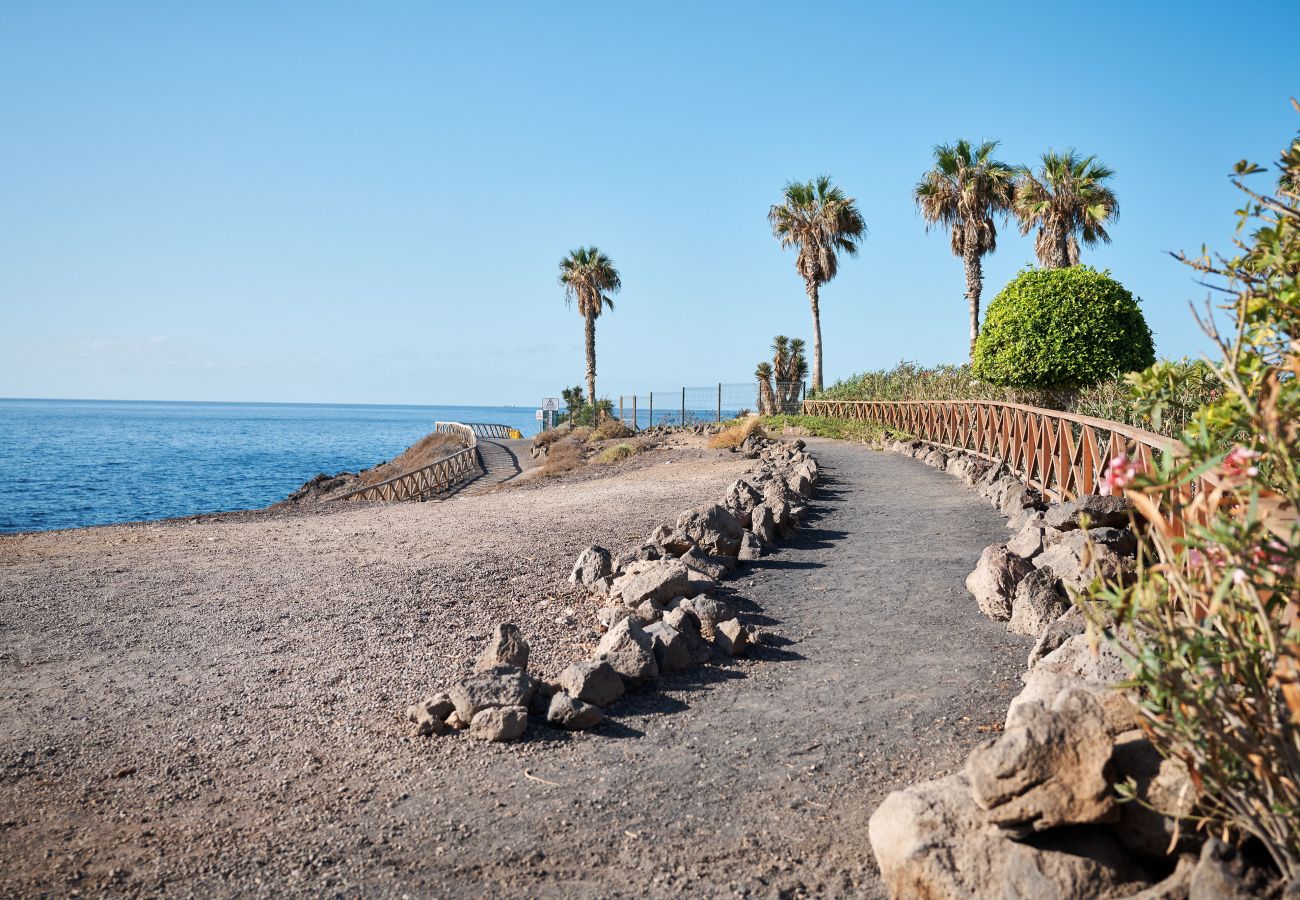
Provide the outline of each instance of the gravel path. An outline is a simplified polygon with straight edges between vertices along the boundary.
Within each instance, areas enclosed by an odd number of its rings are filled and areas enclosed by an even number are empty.
[[[742,465],[736,456],[676,445],[608,476],[550,479],[440,504],[385,506],[97,529],[0,539],[0,763],[1,895],[80,891],[113,893],[608,896],[879,894],[865,820],[886,791],[911,781],[952,771],[1014,695],[1029,643],[982,617],[961,584],[985,545],[1007,537],[1000,516],[965,486],[910,459],[846,444],[812,441],[825,477],[810,526],[732,585],[743,608],[780,639],[748,659],[673,676],[620,702],[613,719],[592,733],[572,735],[534,726],[522,744],[484,746],[459,737],[414,739],[394,713],[455,677],[493,621],[516,620],[533,643],[539,669],[551,673],[595,637],[584,626],[565,625],[565,605],[585,624],[591,613],[558,587],[576,551],[590,541],[622,548],[684,508],[717,496]]]

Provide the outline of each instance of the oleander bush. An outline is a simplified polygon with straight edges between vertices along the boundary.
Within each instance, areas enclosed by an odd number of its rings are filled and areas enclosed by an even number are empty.
[[[971,369],[976,376],[997,385],[1041,389],[1075,388],[1091,385],[1148,367],[1155,362],[1154,347],[1150,330],[1133,295],[1109,274],[1081,264],[1067,268],[1022,270],[990,303],[975,348]]]
[[[1180,258],[1234,298],[1226,307],[1235,325],[1229,335],[1220,334],[1210,314],[1198,318],[1223,355],[1216,368],[1223,391],[1194,416],[1184,434],[1187,455],[1161,461],[1153,471],[1142,472],[1123,455],[1113,460],[1106,474],[1106,486],[1131,498],[1144,524],[1136,581],[1129,585],[1111,584],[1098,592],[1116,614],[1116,646],[1127,655],[1146,730],[1162,753],[1185,764],[1197,791],[1197,824],[1210,833],[1258,841],[1293,887],[1300,882],[1300,562],[1300,298],[1300,141],[1298,137],[1283,154],[1275,190],[1254,191],[1242,178],[1264,170],[1243,160],[1233,181],[1246,195],[1236,256]],[[1153,377],[1135,382],[1139,402],[1162,403],[1162,385]],[[1182,535],[1168,524],[1173,514],[1197,522]],[[1216,484],[1186,497],[1202,474],[1212,476]]]

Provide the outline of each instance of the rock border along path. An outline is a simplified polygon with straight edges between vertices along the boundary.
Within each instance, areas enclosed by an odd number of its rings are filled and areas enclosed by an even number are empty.
[[[807,521],[775,555],[754,562],[728,585],[743,618],[772,635],[744,659],[663,676],[650,689],[632,690],[617,702],[612,719],[580,736],[532,725],[522,745],[483,746],[481,780],[503,797],[505,810],[485,808],[483,792],[443,792],[433,771],[427,791],[414,784],[403,818],[445,821],[452,829],[447,854],[425,862],[423,876],[401,887],[464,894],[663,896],[734,891],[883,894],[866,838],[867,818],[888,791],[920,778],[957,770],[969,749],[996,726],[1015,691],[1029,641],[982,617],[961,584],[983,547],[1005,534],[1004,521],[979,498],[939,473],[862,445],[809,440],[823,475]]]

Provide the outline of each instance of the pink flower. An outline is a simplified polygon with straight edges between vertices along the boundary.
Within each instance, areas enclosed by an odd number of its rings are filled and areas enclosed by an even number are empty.
[[[1138,467],[1131,461],[1126,453],[1119,453],[1110,463],[1104,475],[1100,491],[1102,495],[1122,494],[1127,486],[1133,481],[1139,472]]]
[[[1235,568],[1232,574],[1233,583],[1239,586],[1245,584],[1247,580],[1247,574],[1242,568]]]
[[[1191,548],[1188,552],[1188,560],[1192,565],[1199,566],[1203,564],[1205,560],[1204,554],[1199,550],[1195,548]]]
[[[1223,464],[1229,475],[1244,476],[1253,478],[1260,474],[1258,468],[1251,463],[1260,458],[1261,454],[1257,451],[1237,446],[1226,455]]]

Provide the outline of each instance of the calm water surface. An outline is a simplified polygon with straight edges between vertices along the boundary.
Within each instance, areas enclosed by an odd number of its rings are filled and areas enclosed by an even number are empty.
[[[366,468],[390,458],[433,429],[436,420],[510,424],[529,436],[537,430],[533,409],[521,407],[394,406],[26,400],[0,399],[0,532],[51,529],[264,507],[281,499],[316,474]]]

